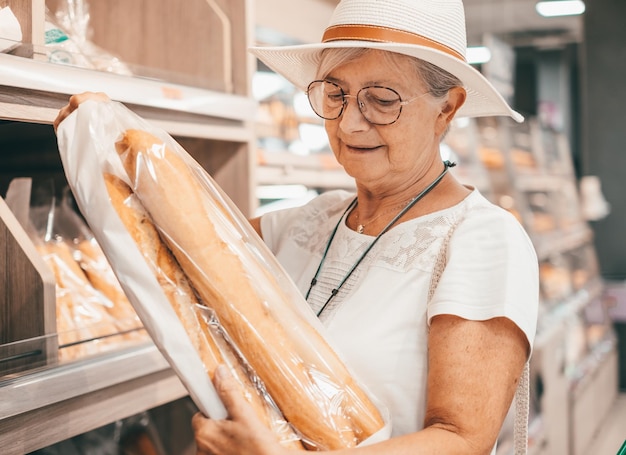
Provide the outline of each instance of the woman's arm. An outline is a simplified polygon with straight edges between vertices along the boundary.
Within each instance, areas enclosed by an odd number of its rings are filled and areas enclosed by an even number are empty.
[[[333,451],[334,455],[438,455],[443,454],[488,455],[493,448],[505,417],[511,405],[529,350],[528,342],[522,331],[507,318],[496,318],[485,321],[472,321],[449,315],[441,315],[433,318],[429,336],[429,372],[425,429],[362,448]],[[291,453],[273,442],[270,432],[258,425],[243,399],[234,393],[228,377],[216,378],[216,387],[229,412],[229,419],[225,421],[211,421],[197,413],[193,422],[199,455],[208,454],[229,455],[233,454],[284,455]]]
[[[525,335],[511,320],[501,317],[483,321],[472,321],[449,315],[441,315],[433,318],[429,335],[429,366],[427,404],[424,432],[448,432],[448,438],[461,453],[489,454],[495,443],[505,417],[510,407],[529,352],[529,345]]]

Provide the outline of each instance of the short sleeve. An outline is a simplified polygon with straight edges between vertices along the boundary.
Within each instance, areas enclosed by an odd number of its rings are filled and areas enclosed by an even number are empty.
[[[537,257],[533,246],[525,231],[516,219],[506,211],[494,206],[472,211],[470,216],[461,222],[450,240],[447,253],[447,263],[428,308],[428,318],[429,324],[434,316],[442,314],[452,314],[466,319],[477,320],[485,320],[497,317],[506,317],[513,321],[525,334],[532,349],[537,325],[539,290]]]

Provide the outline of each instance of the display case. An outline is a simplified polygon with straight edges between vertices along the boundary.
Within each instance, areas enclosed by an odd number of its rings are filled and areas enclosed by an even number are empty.
[[[480,157],[478,146],[478,129],[475,121],[467,118],[453,119],[453,121],[440,146],[440,152],[443,160],[448,160],[457,164],[456,166],[451,168],[450,171],[461,183],[477,188],[483,195],[489,198],[493,197],[491,184],[487,170]]]
[[[102,91],[173,136],[214,178],[245,215],[253,214],[257,202],[254,196],[255,134],[253,126],[257,105],[250,95],[252,59],[247,52],[253,29],[249,0],[191,0],[183,6],[168,1],[114,0],[109,2],[49,0],[0,0],[0,8],[9,8],[20,25],[22,38],[0,52],[0,196],[4,197],[11,181],[17,177],[31,177],[34,182],[51,181],[59,197],[66,186],[52,122],[70,95],[84,91]],[[116,349],[79,357],[66,362],[59,362],[59,335],[55,322],[55,277],[37,252],[31,238],[4,201],[0,200],[0,358],[0,452],[7,455],[24,454],[186,396],[187,392],[149,338],[136,343],[120,343]],[[89,19],[89,33],[83,36],[67,27],[68,8],[89,7],[88,16],[73,8],[70,15]]]
[[[539,262],[540,303],[538,325],[531,368],[531,402],[535,408],[531,413],[529,447],[530,453],[550,454],[554,453],[573,454],[584,453],[605,412],[617,393],[615,339],[610,320],[606,315],[603,288],[591,230],[581,213],[577,182],[573,171],[572,158],[564,135],[544,127],[534,118],[519,124],[507,118],[488,117],[475,120],[478,133],[477,150],[491,182],[491,200],[515,215],[525,228],[536,250]],[[509,453],[504,442],[500,453]],[[584,420],[585,412],[594,418]]]
[[[48,365],[54,357],[58,348],[56,338],[45,336],[56,331],[56,317],[54,312],[55,296],[55,279],[51,271],[45,265],[19,223],[5,202],[0,197],[0,260],[2,264],[11,264],[11,267],[4,266],[0,275],[0,288],[3,289],[2,316],[0,320],[0,377],[12,372],[23,371],[34,365]]]
[[[487,179],[490,183],[491,191],[490,200],[511,213],[521,222],[528,210],[519,187],[512,181],[511,176],[516,174],[511,154],[512,145],[510,131],[508,127],[511,123],[499,117],[486,117],[474,120],[476,124],[477,136],[477,150],[480,160],[487,172]]]

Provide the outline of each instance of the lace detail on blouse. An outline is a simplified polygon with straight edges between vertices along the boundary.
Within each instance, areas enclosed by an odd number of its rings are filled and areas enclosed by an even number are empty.
[[[367,274],[368,270],[373,267],[384,267],[400,272],[418,269],[426,273],[432,273],[444,241],[453,227],[466,211],[462,202],[460,205],[429,215],[408,221],[397,225],[384,235],[361,262],[321,314],[320,319],[327,320]],[[321,309],[333,291],[342,281],[375,237],[356,233],[347,227],[343,218],[318,276],[316,285],[312,289],[308,299],[310,305],[316,313]],[[324,207],[309,205],[303,209],[302,218],[303,222],[295,223],[287,234],[305,251],[311,252],[314,257],[322,257],[331,232],[352,199],[348,198],[333,205]]]

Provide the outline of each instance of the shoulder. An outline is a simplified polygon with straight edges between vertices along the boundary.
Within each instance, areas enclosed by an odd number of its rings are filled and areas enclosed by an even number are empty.
[[[463,203],[462,211],[457,212],[458,223],[450,239],[449,260],[464,262],[469,262],[475,265],[483,263],[500,264],[511,261],[527,265],[530,271],[537,267],[537,256],[533,243],[521,223],[513,214],[489,201],[476,190]]]
[[[535,335],[539,290],[537,257],[533,244],[521,224],[513,214],[490,202],[477,192],[473,192],[463,203],[456,228],[451,236],[446,255],[445,265],[429,310],[429,319],[438,314],[453,314],[467,319],[482,320],[503,316],[512,320],[524,331],[531,346]]]
[[[517,238],[521,241],[530,243],[530,240],[525,230],[520,222],[512,213],[493,203],[488,200],[478,191],[474,190],[464,202],[464,208],[462,218],[459,224],[459,229],[466,231],[472,232],[476,235],[482,234],[492,236],[501,236]]]
[[[344,190],[332,190],[323,193],[300,206],[291,208],[278,210],[266,213],[262,217],[263,220],[287,220],[294,217],[301,219],[307,219],[319,217],[331,217],[335,214],[344,210],[351,199],[354,198],[354,194]]]
[[[349,203],[355,196],[355,194],[344,190],[332,190],[323,193],[303,206],[303,210],[320,215],[321,214],[326,214],[330,216],[342,211],[346,208]]]
[[[299,232],[312,234],[310,233],[321,231],[320,227],[326,224],[331,220],[336,220],[345,210],[355,194],[344,190],[332,190],[321,194],[301,206],[278,210],[266,213],[261,218],[260,223],[263,237],[269,244],[273,244],[286,235],[293,237]]]

